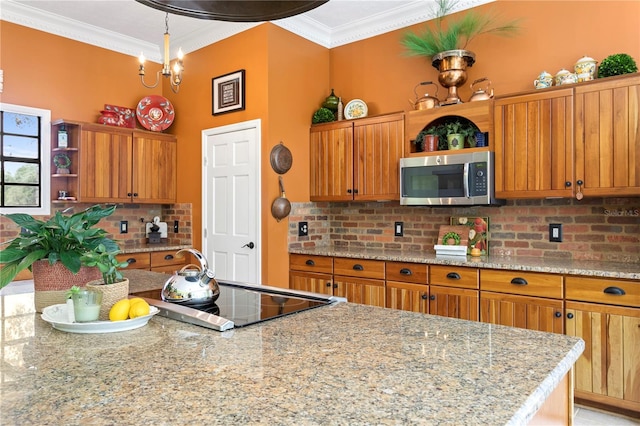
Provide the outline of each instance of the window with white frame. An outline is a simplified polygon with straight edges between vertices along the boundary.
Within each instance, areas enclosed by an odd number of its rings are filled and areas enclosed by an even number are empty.
[[[0,212],[5,213],[26,213],[34,215],[50,215],[50,152],[51,114],[49,110],[0,103]]]

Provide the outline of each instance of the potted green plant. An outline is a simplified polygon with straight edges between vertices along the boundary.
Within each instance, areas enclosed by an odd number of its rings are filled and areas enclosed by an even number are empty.
[[[439,140],[442,134],[442,125],[430,125],[425,131],[424,143],[425,145],[425,150],[430,152],[438,150]]]
[[[465,135],[464,131],[465,127],[458,119],[454,121],[449,121],[445,123],[445,127],[447,132],[447,137],[448,149],[455,150],[462,149],[464,146]]]
[[[462,125],[461,133],[464,138],[465,145],[471,148],[476,147],[476,135],[479,131],[475,125],[470,122]]]
[[[497,15],[489,14],[480,14],[475,10],[471,9],[456,19],[447,19],[445,25],[445,17],[453,12],[458,8],[459,0],[435,0],[435,14],[432,27],[429,23],[421,33],[406,32],[401,41],[409,56],[422,56],[428,58],[432,61],[432,66],[439,70],[439,83],[450,90],[444,104],[459,103],[460,99],[457,95],[457,88],[466,82],[466,68],[472,66],[475,61],[475,53],[466,50],[468,44],[477,37],[484,34],[495,34],[505,36],[516,34],[520,26],[518,20],[502,21]]]
[[[602,78],[636,72],[639,70],[634,59],[630,55],[622,53],[618,54],[614,54],[607,57],[602,61],[598,69],[598,78]]]
[[[100,220],[112,214],[116,207],[95,205],[83,211],[70,215],[58,211],[46,221],[36,219],[28,214],[17,213],[4,215],[18,225],[22,230],[17,237],[7,242],[5,247],[0,253],[0,263],[4,266],[0,275],[0,288],[4,287],[12,281],[21,270],[30,269],[33,273],[36,311],[52,304],[64,303],[66,291],[74,285],[83,286],[90,281],[101,277],[100,269],[84,265],[82,257],[102,246],[112,254],[120,249],[118,244],[109,237],[106,231],[96,226]]]
[[[102,278],[88,282],[86,288],[102,293],[102,300],[99,317],[100,320],[108,320],[111,307],[118,301],[128,297],[129,291],[129,280],[125,278],[119,270],[128,266],[128,262],[120,262],[117,258],[117,254],[121,252],[118,248],[110,250],[103,244],[99,244],[95,249],[84,254],[81,259],[82,263],[89,267],[97,267],[102,275]]]

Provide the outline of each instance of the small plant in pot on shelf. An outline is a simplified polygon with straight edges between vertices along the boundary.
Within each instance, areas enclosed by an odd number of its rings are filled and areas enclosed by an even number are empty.
[[[456,150],[464,148],[465,134],[465,126],[458,120],[450,121],[445,124],[447,135],[448,148],[451,150]]]
[[[634,59],[630,55],[622,53],[614,54],[607,57],[603,60],[598,68],[598,78],[602,78],[631,73],[634,73],[638,71],[637,65]]]
[[[74,285],[83,286],[89,281],[97,279],[101,276],[99,269],[86,266],[83,262],[83,257],[101,246],[111,252],[119,250],[118,244],[109,237],[106,231],[96,226],[100,220],[112,214],[115,210],[115,206],[104,207],[97,205],[78,213],[66,215],[58,211],[46,221],[36,219],[28,214],[17,213],[4,215],[24,230],[15,238],[9,241],[6,246],[0,253],[0,262],[3,266],[0,276],[0,289],[12,282],[20,271],[28,269],[33,272],[36,311],[40,312],[44,307],[59,303],[64,303],[66,291]]]

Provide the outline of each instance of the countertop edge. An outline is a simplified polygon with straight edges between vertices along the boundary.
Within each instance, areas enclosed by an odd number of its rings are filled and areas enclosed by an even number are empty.
[[[312,249],[298,248],[289,248],[289,254],[315,255],[324,256],[399,262],[405,262],[421,264],[473,267],[484,269],[497,269],[547,273],[633,280],[640,280],[640,265],[632,263],[631,264],[596,261],[574,261],[566,259],[552,259],[529,257],[503,257],[489,256],[476,257],[466,256],[461,258],[449,256],[438,256],[434,253],[412,253],[389,250],[379,250],[369,249],[353,250],[328,247],[317,247]]]

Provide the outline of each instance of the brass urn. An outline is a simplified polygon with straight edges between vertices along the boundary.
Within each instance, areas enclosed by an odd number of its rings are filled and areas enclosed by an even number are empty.
[[[438,80],[441,85],[448,89],[448,94],[446,99],[440,105],[448,105],[462,102],[458,95],[458,87],[462,86],[467,80],[466,68],[472,66],[475,61],[475,53],[465,50],[451,50],[438,53],[432,57],[432,65],[439,70]]]

